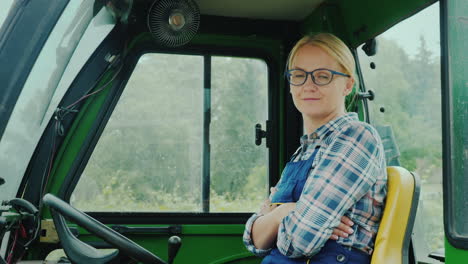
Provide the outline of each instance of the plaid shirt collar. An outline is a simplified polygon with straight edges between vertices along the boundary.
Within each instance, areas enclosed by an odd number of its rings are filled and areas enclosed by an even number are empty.
[[[328,122],[317,129],[312,133],[310,134],[306,134],[301,137],[300,140],[301,145],[307,145],[312,143],[317,139],[322,139],[322,140],[331,132],[336,130],[340,130],[342,127],[350,122],[355,121],[359,121],[357,113],[353,112],[349,112],[351,113],[346,113]]]

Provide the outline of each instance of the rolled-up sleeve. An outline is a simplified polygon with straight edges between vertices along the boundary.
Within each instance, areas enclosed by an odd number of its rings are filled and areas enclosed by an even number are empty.
[[[268,253],[272,250],[270,249],[259,249],[254,246],[251,236],[252,232],[252,227],[255,220],[259,218],[262,215],[257,214],[253,214],[249,219],[246,224],[245,229],[243,236],[243,241],[248,251],[249,251],[255,255],[261,257],[268,255]]]
[[[353,122],[337,131],[316,167],[311,171],[294,211],[284,218],[279,227],[277,241],[277,246],[280,252],[289,257],[311,256],[317,253],[330,237],[334,228],[338,226],[341,218],[345,213],[351,207],[368,192],[376,181],[376,177],[382,170],[383,151],[380,138],[374,128],[366,124]]]

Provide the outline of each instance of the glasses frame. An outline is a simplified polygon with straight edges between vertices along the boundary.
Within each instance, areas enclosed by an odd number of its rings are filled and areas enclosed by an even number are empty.
[[[330,84],[333,80],[334,76],[337,75],[347,77],[351,77],[350,75],[340,72],[325,68],[319,68],[309,72],[305,71],[301,69],[292,69],[285,71],[285,76],[289,84],[295,86],[300,86],[304,84],[307,80],[309,73],[313,82],[313,83],[319,86],[324,86]],[[314,77],[313,73],[317,71],[325,71],[323,70],[330,72],[332,75],[329,82],[324,84],[321,84],[317,83]],[[290,82],[290,78],[292,70],[293,71],[300,71],[305,72],[306,76],[303,83],[299,84],[294,84]]]

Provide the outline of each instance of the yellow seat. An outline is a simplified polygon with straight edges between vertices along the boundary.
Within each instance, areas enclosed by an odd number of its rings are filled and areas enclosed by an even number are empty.
[[[388,192],[383,215],[376,239],[371,264],[404,264],[408,263],[409,257],[409,247],[411,239],[411,235],[417,208],[419,198],[420,186],[419,177],[415,174],[410,173],[404,167],[387,167],[388,179]]]

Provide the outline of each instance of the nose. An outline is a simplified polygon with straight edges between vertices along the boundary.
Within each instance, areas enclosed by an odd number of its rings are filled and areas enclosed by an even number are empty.
[[[318,88],[316,84],[313,81],[312,73],[307,73],[307,77],[305,82],[302,86],[304,90],[316,91]]]

